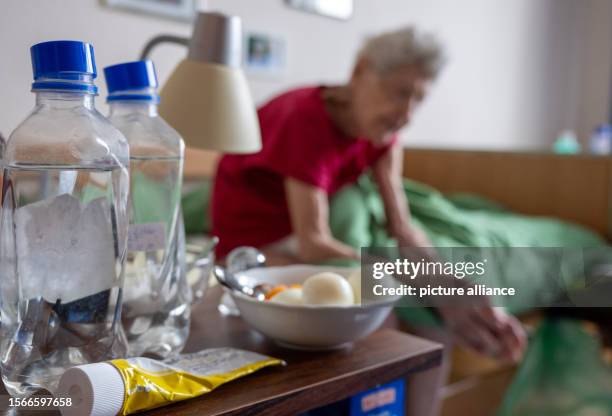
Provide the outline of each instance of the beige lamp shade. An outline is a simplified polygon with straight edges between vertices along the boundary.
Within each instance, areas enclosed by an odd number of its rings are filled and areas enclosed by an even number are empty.
[[[185,59],[176,68],[161,90],[159,110],[161,116],[181,134],[187,147],[220,151],[226,153],[253,153],[261,150],[261,135],[256,110],[243,72],[238,68],[207,62]]]

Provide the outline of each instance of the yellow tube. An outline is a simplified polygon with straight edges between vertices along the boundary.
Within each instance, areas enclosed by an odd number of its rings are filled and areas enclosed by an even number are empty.
[[[142,357],[136,358],[112,360],[108,362],[83,365],[69,369],[61,378],[56,396],[69,399],[70,406],[62,408],[62,414],[66,416],[79,415],[108,416],[131,414],[199,396],[209,392],[221,385],[240,377],[247,375],[267,366],[284,365],[284,361],[251,352],[228,348],[218,348],[198,352],[160,361]]]

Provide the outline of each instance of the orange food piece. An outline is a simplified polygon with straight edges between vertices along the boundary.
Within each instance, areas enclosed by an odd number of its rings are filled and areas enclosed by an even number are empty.
[[[302,288],[302,285],[300,284],[292,284],[288,287],[291,288]]]
[[[268,300],[270,299],[279,293],[289,288],[286,285],[282,284],[280,285],[275,286],[267,292],[266,296],[266,300]]]

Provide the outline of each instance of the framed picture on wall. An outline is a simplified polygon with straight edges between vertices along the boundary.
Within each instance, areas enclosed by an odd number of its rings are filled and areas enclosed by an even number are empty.
[[[106,0],[106,4],[111,7],[120,8],[174,19],[179,20],[189,21],[193,19],[195,15],[196,5],[197,0]]]
[[[245,35],[244,48],[244,68],[248,73],[272,76],[278,76],[283,73],[285,66],[285,41],[282,37],[266,33],[246,31]]]

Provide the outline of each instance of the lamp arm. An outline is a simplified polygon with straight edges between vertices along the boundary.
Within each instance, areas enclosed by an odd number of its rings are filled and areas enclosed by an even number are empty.
[[[187,46],[189,45],[189,38],[172,35],[158,35],[153,38],[147,42],[141,53],[140,59],[143,60],[147,59],[151,52],[153,48],[162,43],[172,43]]]

